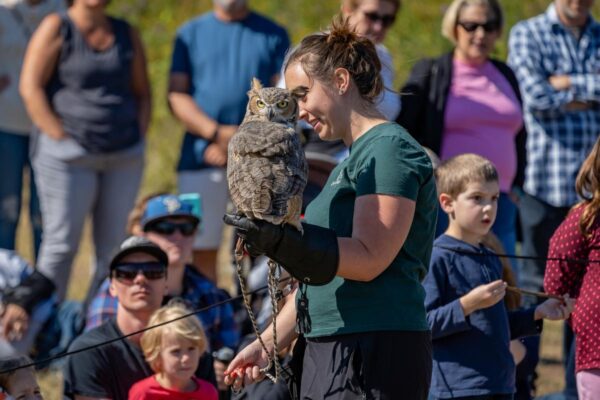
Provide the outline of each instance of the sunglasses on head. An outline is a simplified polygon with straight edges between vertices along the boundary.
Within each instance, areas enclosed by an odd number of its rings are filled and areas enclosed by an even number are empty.
[[[144,262],[142,263],[127,263],[119,264],[114,267],[112,274],[114,278],[122,282],[132,282],[140,272],[147,280],[155,280],[164,278],[167,272],[165,266],[158,262]]]
[[[158,221],[150,226],[147,230],[160,234],[167,235],[171,235],[177,230],[184,236],[190,236],[194,234],[196,230],[198,223],[194,221],[188,221],[179,223],[167,221]]]
[[[364,16],[372,22],[372,23],[381,22],[382,26],[386,28],[390,27],[395,21],[396,18],[395,15],[381,15],[375,12],[363,12]]]
[[[466,32],[472,33],[476,31],[479,27],[483,28],[486,33],[495,32],[499,30],[499,25],[498,21],[493,20],[482,23],[484,24],[473,22],[458,22],[457,25],[461,26]]]

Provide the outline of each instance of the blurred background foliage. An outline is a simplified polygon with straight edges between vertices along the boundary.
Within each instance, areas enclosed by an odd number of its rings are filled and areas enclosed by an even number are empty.
[[[176,187],[175,171],[182,134],[182,127],[171,116],[166,101],[167,79],[172,48],[172,42],[178,26],[197,15],[210,10],[212,6],[211,0],[120,0],[111,2],[110,11],[117,16],[124,17],[140,30],[145,44],[154,96],[153,118],[148,138],[146,171],[140,195],[160,190],[175,191]],[[399,88],[406,78],[413,64],[422,57],[438,55],[450,49],[450,45],[440,34],[441,17],[450,0],[404,0],[398,18],[388,35],[385,43],[393,55],[397,74],[395,87]],[[286,27],[293,43],[298,43],[302,37],[318,30],[326,29],[333,16],[339,11],[340,0],[250,0],[251,7]],[[549,0],[502,0],[506,23],[502,38],[498,42],[495,56],[501,59],[506,57],[506,40],[510,27],[516,22],[544,11],[550,2]],[[594,12],[597,16],[600,8],[597,1]]]

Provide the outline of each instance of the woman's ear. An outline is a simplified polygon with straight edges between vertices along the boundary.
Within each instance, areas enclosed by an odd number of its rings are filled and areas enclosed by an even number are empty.
[[[340,67],[335,69],[333,78],[334,82],[334,87],[338,92],[339,95],[343,95],[349,88],[350,82],[351,80],[349,70]]]

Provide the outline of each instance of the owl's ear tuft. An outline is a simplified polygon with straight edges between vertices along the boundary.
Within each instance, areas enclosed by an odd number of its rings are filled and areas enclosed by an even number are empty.
[[[259,90],[263,88],[263,87],[259,79],[255,77],[252,80],[252,90]]]
[[[305,97],[308,92],[308,88],[305,86],[298,86],[291,90],[291,92],[292,96],[297,99],[301,99],[301,98]]]

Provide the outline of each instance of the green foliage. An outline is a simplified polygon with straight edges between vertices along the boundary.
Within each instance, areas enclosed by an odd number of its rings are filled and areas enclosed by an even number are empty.
[[[173,39],[178,26],[197,15],[210,10],[212,6],[211,0],[122,0],[111,3],[111,12],[128,20],[140,30],[146,48],[154,97],[153,119],[148,138],[146,171],[141,194],[162,190],[176,190],[175,171],[183,129],[171,115],[166,102],[167,80]],[[451,49],[451,45],[440,34],[442,14],[451,0],[404,0],[397,21],[388,34],[386,44],[393,55],[397,73],[396,88],[405,80],[413,64],[422,57],[438,55]],[[332,18],[339,10],[340,0],[250,0],[253,9],[272,18],[287,28],[293,43],[297,43],[305,35],[327,28]],[[494,56],[501,59],[505,59],[507,50],[506,39],[511,26],[518,21],[543,12],[551,0],[501,0],[505,13],[506,25]],[[594,11],[598,11],[600,5],[596,3]]]

